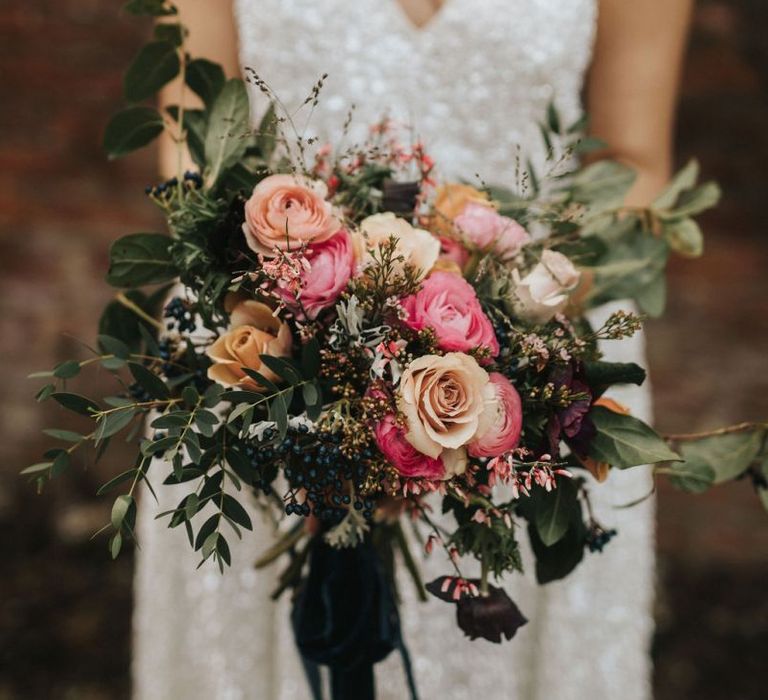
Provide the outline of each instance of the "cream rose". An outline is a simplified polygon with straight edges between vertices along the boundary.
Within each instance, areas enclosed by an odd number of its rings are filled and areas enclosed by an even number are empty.
[[[240,301],[232,310],[230,318],[230,330],[214,342],[206,351],[213,363],[208,370],[208,378],[226,386],[240,386],[256,390],[263,388],[243,371],[243,367],[257,371],[270,381],[278,381],[279,377],[261,362],[260,355],[281,356],[288,356],[291,350],[292,339],[289,327],[274,316],[271,309],[264,304],[253,300]]]
[[[465,446],[481,431],[486,429],[493,416],[487,408],[493,402],[494,394],[488,375],[471,356],[461,353],[449,353],[444,356],[429,355],[413,360],[403,373],[399,387],[398,406],[406,420],[406,440],[421,453],[433,458],[442,457],[447,471],[458,473],[466,467]]]
[[[397,253],[403,257],[404,263],[408,263],[420,273],[419,277],[423,278],[433,267],[437,261],[441,250],[440,241],[427,231],[413,227],[409,222],[404,219],[396,217],[393,213],[388,212],[369,216],[360,223],[360,231],[366,239],[366,246],[367,250],[380,248],[392,235],[397,238]],[[369,251],[364,257],[365,264],[370,263],[372,258]]]
[[[516,313],[521,317],[534,323],[546,323],[567,305],[570,293],[577,287],[580,279],[580,273],[566,256],[556,251],[544,250],[540,262],[522,279],[517,269],[512,271],[516,299],[512,302]]]

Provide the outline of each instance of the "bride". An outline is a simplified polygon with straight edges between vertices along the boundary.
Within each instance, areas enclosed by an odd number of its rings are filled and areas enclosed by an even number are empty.
[[[231,10],[229,0],[175,0],[191,33],[191,54],[219,61],[233,76],[248,65],[266,80],[289,108],[298,106],[320,74],[329,73],[309,129],[323,141],[338,136],[350,105],[356,106],[351,138],[384,115],[413,126],[436,160],[451,169],[444,176],[475,173],[490,183],[513,184],[519,156],[541,166],[544,157],[537,126],[552,98],[569,123],[579,118],[584,86],[591,132],[606,142],[611,156],[634,166],[639,174],[628,204],[649,203],[669,175],[674,101],[691,0],[236,0]],[[567,581],[538,587],[530,574],[510,578],[505,588],[531,620],[510,643],[499,645],[466,641],[437,601],[419,604],[408,580],[401,581],[403,626],[422,698],[507,700],[639,700],[651,697],[650,633],[654,577],[653,502],[627,510],[614,508],[649,492],[649,472],[638,469],[612,473],[607,485],[595,491],[597,518],[620,532],[603,553],[589,556]],[[177,502],[170,488],[159,506],[150,498],[142,499],[136,581],[134,691],[139,700],[291,700],[310,696],[289,630],[288,601],[269,602],[276,571],[255,571],[252,563],[271,539],[269,524],[258,525],[234,548],[232,569],[221,576],[213,566],[195,573],[196,559],[179,531],[160,528],[152,516]],[[379,698],[407,698],[407,688],[400,658],[393,654],[376,669]],[[650,400],[647,387],[615,395],[639,417],[649,419]],[[642,338],[613,347],[609,359],[642,362]],[[165,171],[173,171],[176,157],[169,148],[160,153]],[[440,561],[422,563],[426,580],[442,570]],[[252,94],[254,122],[265,108],[263,95]],[[157,463],[155,479],[164,478],[162,463]]]

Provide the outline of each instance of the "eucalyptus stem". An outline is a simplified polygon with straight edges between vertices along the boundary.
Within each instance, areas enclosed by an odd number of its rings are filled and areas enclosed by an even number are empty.
[[[694,433],[672,434],[667,434],[663,436],[666,441],[677,442],[693,441],[710,437],[746,432],[751,430],[768,429],[768,421],[763,422],[745,422],[713,430]]]
[[[130,310],[146,322],[150,324],[160,331],[165,331],[164,327],[162,323],[148,314],[136,304],[132,301],[122,292],[121,292],[116,295],[116,300],[121,304]]]

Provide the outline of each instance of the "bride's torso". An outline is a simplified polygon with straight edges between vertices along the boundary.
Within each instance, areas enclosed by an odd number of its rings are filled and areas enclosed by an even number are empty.
[[[574,121],[581,115],[580,96],[584,73],[590,60],[597,8],[595,0],[447,0],[423,28],[417,28],[397,0],[236,0],[243,64],[257,72],[290,109],[300,106],[321,74],[329,74],[308,131],[323,140],[338,138],[350,106],[356,106],[350,139],[360,139],[368,125],[386,115],[413,128],[448,176],[472,177],[475,173],[490,181],[514,185],[519,145],[523,150],[522,156],[540,164],[544,152],[537,127],[553,98],[565,120]],[[264,109],[266,99],[255,89],[253,93],[255,115]]]

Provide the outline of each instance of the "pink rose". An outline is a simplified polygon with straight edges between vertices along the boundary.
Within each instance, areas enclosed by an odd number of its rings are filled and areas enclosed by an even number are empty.
[[[393,465],[400,475],[404,477],[422,477],[435,480],[442,479],[445,473],[445,468],[441,457],[433,458],[421,453],[406,440],[404,429],[398,426],[393,415],[388,415],[375,426],[375,439],[380,450],[389,463]]]
[[[520,396],[511,382],[503,375],[499,373],[490,373],[489,377],[495,391],[494,401],[485,409],[491,412],[493,418],[488,427],[469,444],[468,450],[471,455],[477,457],[493,457],[501,455],[513,449],[518,445],[522,428],[522,405]]]
[[[274,249],[294,250],[305,244],[312,242],[318,243],[328,239],[341,228],[341,222],[335,215],[331,203],[326,201],[327,189],[323,182],[303,179],[290,175],[271,175],[257,184],[245,206],[245,221],[243,228],[248,246],[255,252],[268,257],[274,255]]]
[[[470,253],[458,240],[444,236],[439,237],[441,247],[440,260],[448,261],[456,264],[459,268],[463,270],[469,259]]]
[[[489,348],[493,357],[499,354],[499,347],[492,325],[482,309],[473,287],[460,276],[449,272],[433,272],[423,283],[422,287],[417,293],[403,300],[402,305],[407,313],[406,325],[415,330],[431,328],[435,331],[438,347],[446,351],[458,351],[462,352],[481,347]]]
[[[483,251],[492,251],[504,258],[510,258],[519,253],[523,246],[530,242],[530,236],[524,228],[513,219],[501,215],[489,204],[470,200],[464,207],[462,211],[454,221],[455,225],[468,241]]]
[[[307,250],[306,259],[309,264],[309,269],[301,274],[301,290],[298,304],[294,295],[287,290],[277,289],[288,306],[297,310],[304,310],[309,319],[315,319],[321,310],[334,304],[346,286],[356,267],[356,260],[351,235],[343,228],[328,240],[318,244],[312,244]]]

